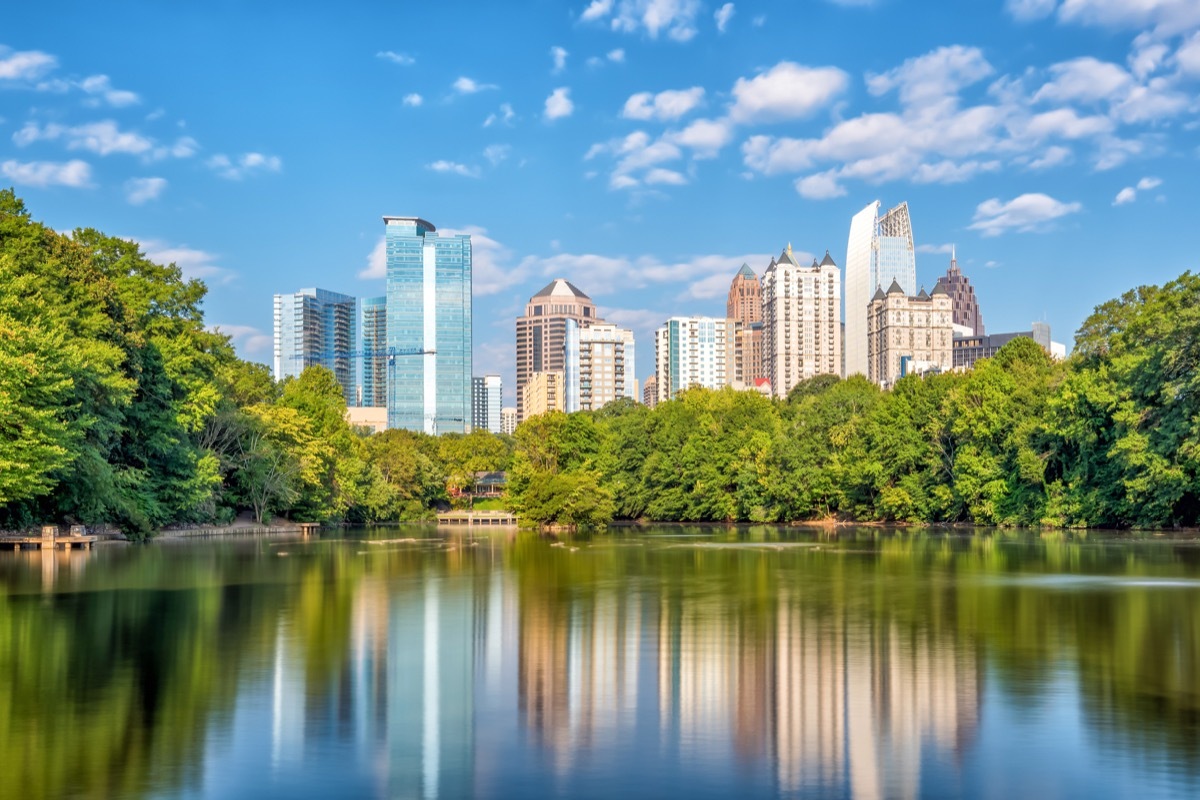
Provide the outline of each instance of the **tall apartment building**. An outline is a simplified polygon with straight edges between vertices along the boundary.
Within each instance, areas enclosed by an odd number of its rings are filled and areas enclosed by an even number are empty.
[[[763,331],[762,318],[762,292],[760,279],[747,264],[743,264],[731,283],[727,299],[727,317],[736,323],[735,336],[733,385],[745,388],[753,387],[758,379],[764,375],[762,344]]]
[[[525,389],[526,414],[525,419],[552,411],[563,411],[565,403],[564,398],[564,373],[560,370],[556,371],[533,372],[527,381]]]
[[[633,332],[615,325],[602,323],[586,325],[573,320],[567,320],[564,347],[564,410],[568,412],[597,410],[612,401],[622,397],[638,400],[637,392],[635,346]]]
[[[342,389],[348,405],[358,405],[354,360],[356,344],[356,298],[316,288],[306,288],[295,293],[274,295],[274,378],[298,377],[307,366],[322,366],[332,371]]]
[[[365,407],[386,407],[389,360],[387,353],[387,297],[360,298],[357,311],[358,335],[361,357],[355,359],[358,378],[357,405]]]
[[[952,302],[940,280],[930,295],[922,289],[916,297],[906,295],[897,281],[893,280],[887,291],[877,290],[869,307],[869,378],[883,387],[891,387],[902,376],[933,371],[950,371],[953,366],[953,339]]]
[[[841,282],[840,270],[827,251],[820,264],[814,259],[812,266],[800,266],[789,245],[777,259],[772,259],[762,279],[763,315],[763,352],[764,377],[770,381],[772,394],[784,399],[797,383],[820,374],[840,375],[842,371]]]
[[[650,375],[645,380],[643,385],[642,398],[643,404],[652,409],[656,406],[658,401],[657,386],[657,379],[655,375]]]
[[[896,282],[907,297],[916,294],[915,251],[911,220],[907,203],[902,203],[879,217],[880,202],[874,201],[853,217],[848,238],[845,284],[845,375],[860,374],[869,375],[868,336],[868,309],[875,291]]]
[[[532,414],[526,408],[526,387],[535,372],[564,371],[564,347],[568,320],[589,324],[599,322],[595,305],[586,294],[564,279],[556,279],[531,297],[525,308],[525,314],[516,320],[516,387],[518,422]]]
[[[502,407],[502,380],[500,375],[490,374],[480,377],[474,377],[472,381],[472,427],[476,430],[486,430],[492,433],[500,433],[502,429],[501,413]]]
[[[386,329],[388,346],[392,350],[388,388],[388,426],[430,433],[466,432],[472,421],[472,248],[470,235],[439,237],[433,224],[417,217],[384,216],[387,272]]]
[[[734,338],[735,323],[725,318],[691,316],[687,317],[672,317],[656,331],[656,380],[658,402],[664,402],[671,399],[682,390],[695,386],[717,389],[733,384]]]
[[[968,277],[963,275],[957,264],[955,251],[952,245],[951,262],[946,275],[943,280],[943,284],[952,301],[954,324],[970,331],[970,335],[981,338],[986,333],[975,291]]]
[[[514,434],[517,427],[517,413],[515,407],[503,407],[501,410],[501,432],[508,435]]]

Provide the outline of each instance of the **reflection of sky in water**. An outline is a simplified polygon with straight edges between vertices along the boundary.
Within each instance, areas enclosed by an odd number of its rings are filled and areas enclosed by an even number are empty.
[[[695,556],[668,542],[635,549],[636,542],[597,542],[574,551],[540,546],[533,568],[510,560],[502,547],[447,566],[448,552],[418,544],[423,554],[400,570],[380,569],[357,575],[347,590],[348,635],[337,652],[312,653],[294,600],[271,608],[270,645],[239,663],[237,700],[228,713],[207,720],[207,747],[185,787],[161,786],[160,796],[206,798],[405,797],[583,798],[800,796],[867,799],[931,797],[1185,797],[1197,790],[1197,763],[1153,748],[1129,749],[1100,682],[1089,697],[1080,682],[1086,659],[1042,652],[1010,653],[1002,670],[972,625],[968,584],[1004,601],[1016,590],[1034,607],[1061,592],[1137,589],[1150,601],[1200,587],[1191,577],[959,572],[897,558],[862,567],[848,595],[834,601],[825,582],[837,556],[814,568],[806,547],[699,547]],[[602,549],[617,550],[624,574],[598,569],[576,584],[558,565],[598,556]],[[245,585],[247,608],[256,608],[254,592],[281,591],[278,580]],[[642,558],[684,559],[680,571],[648,569]],[[347,543],[347,551],[373,559],[390,558],[385,549]],[[1039,615],[1017,617],[996,625],[1040,624]],[[944,603],[913,603],[932,592],[947,592]],[[704,559],[733,559],[717,574]],[[320,654],[336,668],[313,667]]]

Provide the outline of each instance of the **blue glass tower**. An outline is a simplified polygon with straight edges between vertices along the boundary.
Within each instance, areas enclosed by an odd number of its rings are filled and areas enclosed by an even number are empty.
[[[387,389],[388,365],[386,327],[387,297],[361,298],[358,302],[358,340],[361,346],[361,358],[356,359],[358,371],[358,405],[366,407],[384,407],[387,403]]]
[[[388,357],[388,426],[430,433],[466,432],[472,423],[472,249],[469,235],[439,237],[433,224],[416,217],[384,216],[387,272],[386,304]]]
[[[274,295],[274,375],[276,380],[299,376],[307,366],[322,366],[331,370],[342,388],[348,405],[357,405],[354,359],[356,345],[355,298],[317,288],[307,288],[295,293]]]

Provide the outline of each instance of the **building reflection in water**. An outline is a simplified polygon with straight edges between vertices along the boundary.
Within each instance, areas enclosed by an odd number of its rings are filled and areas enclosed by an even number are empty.
[[[467,575],[431,571],[402,581],[367,575],[354,588],[345,668],[313,687],[293,633],[283,621],[277,630],[273,680],[272,763],[279,767],[299,759],[316,729],[352,743],[382,796],[435,798],[471,795],[514,747],[532,746],[544,755],[555,774],[566,777],[584,761],[628,756],[635,729],[652,731],[661,753],[678,754],[681,765],[700,774],[730,759],[757,771],[769,770],[776,791],[789,793],[842,786],[855,799],[918,797],[921,765],[933,758],[955,766],[978,728],[981,674],[973,644],[880,614],[821,604],[781,588],[770,602],[742,610],[720,594],[691,596],[677,589],[634,591],[596,586],[571,592],[534,585],[497,565]],[[515,744],[479,725],[485,714],[489,725],[508,731],[499,715],[515,716],[511,730],[525,733]]]

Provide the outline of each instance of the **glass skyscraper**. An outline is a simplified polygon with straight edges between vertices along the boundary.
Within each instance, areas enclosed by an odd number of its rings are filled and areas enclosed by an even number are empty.
[[[389,360],[387,354],[387,308],[386,297],[362,298],[358,302],[358,340],[361,346],[361,358],[355,359],[358,373],[358,405],[366,407],[384,407],[387,403],[387,387]]]
[[[477,430],[484,430],[497,434],[502,432],[501,416],[503,395],[502,376],[495,374],[473,377],[473,428]]]
[[[430,433],[466,432],[472,423],[472,247],[469,235],[439,237],[433,224],[416,217],[384,216],[387,271],[386,326],[389,351],[388,426]]]
[[[914,242],[910,215],[906,201],[879,217],[880,201],[874,201],[853,217],[848,242],[844,288],[845,304],[844,322],[845,375],[868,374],[868,307],[876,289],[886,289],[895,280],[907,296],[915,296],[917,292]]]
[[[353,297],[317,288],[306,288],[294,293],[274,295],[274,375],[276,380],[299,376],[307,366],[321,366],[331,370],[342,389],[348,405],[357,405],[356,371],[354,367],[356,342],[356,312],[357,300]]]

